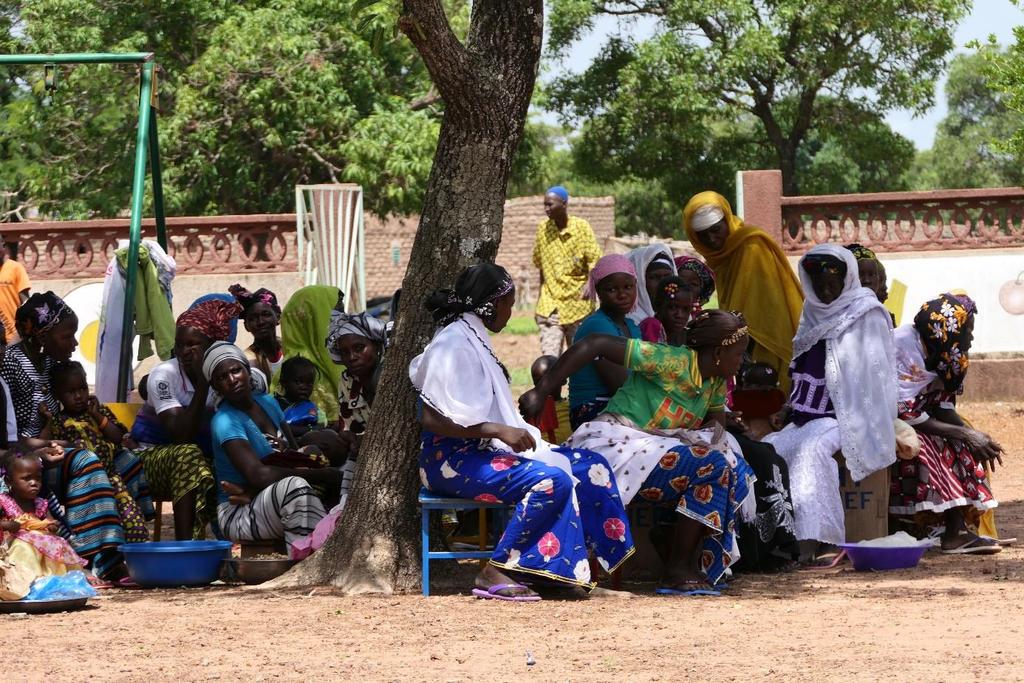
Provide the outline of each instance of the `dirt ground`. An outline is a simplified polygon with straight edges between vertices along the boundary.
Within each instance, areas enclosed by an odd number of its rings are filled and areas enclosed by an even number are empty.
[[[633,598],[548,599],[536,605],[481,602],[465,595],[473,566],[461,566],[435,587],[438,596],[345,597],[323,590],[296,592],[259,592],[230,587],[185,590],[111,591],[80,612],[24,617],[0,616],[0,631],[7,643],[3,680],[273,680],[453,681],[464,680],[535,681],[688,680],[1004,681],[1024,679],[1020,654],[1024,617],[1024,547],[1012,547],[993,557],[946,557],[930,552],[915,570],[859,574],[848,567],[830,572],[741,577],[719,598],[669,598],[653,596],[651,585],[626,585]],[[1001,503],[997,518],[1002,536],[1024,536],[1024,404],[964,405],[964,412],[1007,447],[1006,469],[997,473],[994,484]]]

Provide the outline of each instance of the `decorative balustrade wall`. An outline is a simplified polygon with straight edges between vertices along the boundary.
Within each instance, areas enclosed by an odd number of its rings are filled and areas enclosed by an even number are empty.
[[[167,219],[168,247],[178,266],[178,274],[190,274],[262,272],[295,272],[297,267],[295,214],[265,214],[203,217],[172,217]],[[0,225],[5,240],[17,246],[17,257],[25,266],[31,278],[40,279],[102,277],[120,239],[128,239],[128,219],[10,223]],[[155,220],[143,220],[143,236],[155,240]]]
[[[1015,188],[955,190],[796,197],[781,197],[781,243],[785,252],[798,254],[817,244],[827,242],[851,243],[858,242],[878,252],[892,252],[960,249],[995,248],[1024,245],[1024,190]]]

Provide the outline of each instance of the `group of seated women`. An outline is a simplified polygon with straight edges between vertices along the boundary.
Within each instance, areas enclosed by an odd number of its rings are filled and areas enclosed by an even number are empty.
[[[263,288],[252,293],[236,284],[229,294],[203,296],[177,318],[173,357],[159,364],[140,382],[139,391],[145,401],[130,428],[90,394],[85,370],[72,359],[79,319],[54,292],[35,293],[17,311],[18,341],[6,348],[0,368],[2,412],[9,416],[3,436],[4,463],[37,458],[42,464],[42,489],[57,534],[64,537],[89,569],[91,580],[99,586],[131,584],[119,545],[149,540],[157,501],[171,502],[177,540],[202,539],[209,533],[237,542],[284,543],[293,557],[302,557],[317,549],[312,532],[320,525],[332,525],[346,499],[376,383],[385,340],[384,324],[364,314],[346,315],[338,288],[314,285],[300,289],[282,310],[274,294]],[[234,345],[239,318],[254,340],[245,350]],[[14,523],[0,510],[6,528]]]
[[[539,601],[535,586],[546,582],[588,589],[596,585],[590,562],[611,574],[635,552],[625,507],[639,498],[658,507],[650,537],[666,568],[656,591],[668,595],[717,595],[733,568],[764,571],[819,566],[846,538],[839,461],[854,481],[891,469],[890,519],[923,536],[937,536],[943,554],[989,554],[1002,549],[984,518],[996,504],[986,477],[1003,449],[956,414],[955,401],[967,370],[976,305],[964,292],[944,293],[923,304],[910,324],[894,329],[894,318],[885,307],[885,271],[873,252],[859,245],[818,244],[799,260],[796,279],[781,253],[758,229],[741,224],[720,195],[702,192],[685,211],[687,233],[706,260],[674,254],[659,243],[622,255],[606,255],[596,263],[580,296],[597,300],[597,309],[581,323],[571,346],[556,360],[544,356],[534,366],[534,387],[514,403],[506,371],[488,337],[506,326],[516,297],[512,280],[501,266],[485,263],[464,269],[450,290],[438,290],[427,303],[440,329],[408,371],[422,404],[422,485],[440,494],[515,505],[515,511],[488,564],[478,574],[473,594],[485,599]],[[777,390],[787,386],[789,399],[755,431],[730,406],[747,391]],[[548,443],[555,430],[540,431],[568,379],[571,434],[560,444]],[[778,310],[744,312],[706,308],[718,286],[719,301],[777,303]],[[778,343],[779,317],[787,318],[794,294],[803,302],[790,342]],[[731,273],[725,282],[708,266],[717,259],[723,266],[746,262],[756,273]],[[757,287],[757,293],[723,290],[726,284]]]

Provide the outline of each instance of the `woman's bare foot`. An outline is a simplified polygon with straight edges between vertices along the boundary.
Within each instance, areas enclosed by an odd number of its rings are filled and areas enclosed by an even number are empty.
[[[475,586],[481,590],[488,591],[494,586],[502,584],[515,584],[515,587],[503,588],[494,592],[498,595],[509,597],[539,597],[537,593],[527,587],[519,585],[519,583],[498,570],[496,567],[488,563],[484,567],[475,579]]]

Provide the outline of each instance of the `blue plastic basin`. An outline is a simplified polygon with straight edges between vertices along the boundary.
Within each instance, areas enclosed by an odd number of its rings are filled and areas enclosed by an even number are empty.
[[[176,541],[133,543],[119,546],[119,550],[124,554],[130,576],[139,585],[153,587],[169,587],[206,585],[219,578],[223,559],[230,557],[231,541]]]
[[[911,568],[917,565],[929,546],[896,547],[872,547],[846,543],[841,545],[849,557],[855,569],[860,571],[871,570],[887,570]]]

